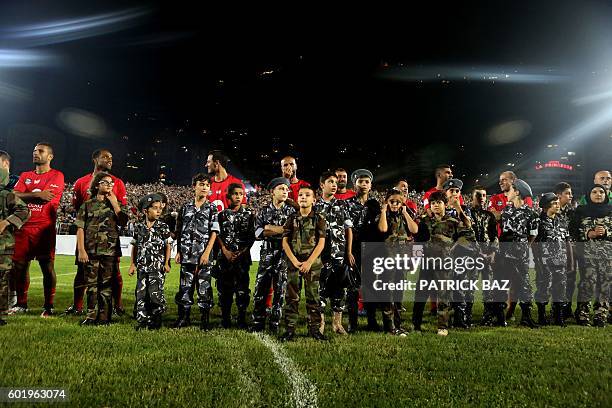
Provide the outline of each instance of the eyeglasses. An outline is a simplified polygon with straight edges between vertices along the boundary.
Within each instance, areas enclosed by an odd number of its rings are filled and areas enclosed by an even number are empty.
[[[110,181],[111,182],[104,180],[103,180],[99,182],[99,185],[103,185],[114,186],[114,182]]]
[[[402,204],[402,201],[398,200],[389,200],[389,203],[395,205]]]

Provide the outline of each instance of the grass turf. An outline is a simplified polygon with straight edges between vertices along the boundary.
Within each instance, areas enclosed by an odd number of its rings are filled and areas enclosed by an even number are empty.
[[[612,362],[610,329],[585,328],[572,325],[566,328],[549,327],[537,330],[518,328],[478,328],[467,331],[451,331],[447,338],[437,337],[433,319],[424,326],[426,331],[403,338],[364,332],[347,337],[333,336],[329,343],[318,343],[305,337],[281,347],[315,386],[319,406],[405,406],[409,404],[445,406],[469,405],[486,406],[611,406]],[[69,390],[70,405],[85,406],[273,406],[290,404],[291,384],[276,363],[273,354],[256,336],[243,331],[216,329],[203,334],[196,326],[178,331],[166,328],[158,332],[136,332],[131,317],[114,318],[117,323],[107,327],[79,327],[77,316],[42,319],[38,316],[42,305],[42,278],[37,265],[32,264],[29,314],[8,318],[9,324],[0,329],[0,341],[4,349],[0,356],[0,387],[45,388],[57,387]],[[58,275],[56,311],[60,312],[71,303],[74,257],[58,256],[56,267]],[[172,300],[178,285],[178,270],[175,265],[167,278],[166,293],[169,307],[163,323],[168,326],[176,316],[176,307]],[[127,261],[123,261],[124,300],[127,311],[132,309],[135,278],[127,276]],[[215,307],[211,323],[218,326],[220,318]],[[256,268],[254,264],[251,270],[253,284]],[[305,335],[303,319],[300,334]]]

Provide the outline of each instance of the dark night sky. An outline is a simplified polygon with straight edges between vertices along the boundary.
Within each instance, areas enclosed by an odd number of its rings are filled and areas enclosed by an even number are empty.
[[[472,181],[479,173],[496,172],[509,160],[529,167],[547,143],[554,143],[567,130],[588,120],[610,100],[582,106],[571,103],[576,97],[606,91],[612,84],[612,44],[612,6],[607,2],[488,2],[468,7],[351,10],[259,8],[249,10],[236,6],[229,9],[198,8],[190,2],[15,2],[5,1],[0,6],[0,49],[21,49],[56,56],[55,63],[33,68],[0,66],[0,82],[26,89],[30,98],[2,97],[0,85],[0,134],[5,146],[19,146],[12,129],[21,124],[35,124],[59,133],[67,140],[66,156],[74,145],[85,151],[91,147],[108,146],[115,150],[117,174],[140,181],[156,179],[161,158],[152,159],[148,171],[129,172],[127,151],[150,157],[152,140],[164,135],[161,150],[175,150],[184,145],[190,147],[190,161],[175,154],[164,158],[171,181],[184,182],[192,168],[184,167],[212,146],[226,149],[245,178],[261,182],[276,174],[278,160],[286,151],[299,157],[302,176],[310,180],[327,167],[371,167],[383,183],[403,175],[419,189],[431,183],[431,167],[440,162],[453,162],[456,174]],[[146,16],[130,20],[130,27],[94,36],[33,46],[10,37],[11,31],[27,25],[81,18],[132,8],[145,6]],[[582,153],[579,157],[586,170],[609,165],[612,146],[610,122],[566,146]],[[57,124],[57,114],[65,108],[77,108],[99,115],[110,129],[102,138],[84,141]],[[490,72],[562,75],[564,80],[523,83],[495,80],[466,80],[449,72],[472,73],[484,70]],[[526,121],[532,130],[517,142],[495,147],[484,139],[491,127],[510,120]],[[425,82],[389,80],[384,74],[417,69],[429,72]],[[68,179],[74,179],[91,167],[86,153],[81,160],[63,161]],[[17,150],[26,152],[21,163],[29,163],[29,145]]]

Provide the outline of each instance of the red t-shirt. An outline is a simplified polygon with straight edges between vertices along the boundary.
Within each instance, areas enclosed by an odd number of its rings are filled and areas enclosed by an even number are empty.
[[[211,203],[216,205],[219,212],[229,207],[229,200],[227,197],[228,188],[230,184],[235,183],[241,184],[244,191],[245,191],[245,195],[243,200],[243,204],[246,204],[246,189],[244,185],[241,180],[229,174],[228,174],[225,180],[218,182],[213,180],[214,178],[211,179],[211,188],[208,199]]]
[[[310,185],[311,184],[306,181],[302,180],[298,180],[297,182],[293,183],[291,183],[289,187],[290,189],[289,194],[289,198],[297,202],[299,190],[302,186],[309,187]]]
[[[73,186],[73,191],[72,204],[74,209],[78,211],[81,205],[90,198],[89,191],[90,185],[94,175],[90,173],[78,179]],[[113,191],[121,205],[127,205],[127,195],[126,188],[123,181],[117,177],[110,175],[114,182]]]
[[[417,214],[418,210],[417,204],[412,201],[413,200],[407,199],[405,203],[406,206],[414,211],[415,214]]]
[[[494,210],[500,212],[506,207],[507,203],[507,197],[503,192],[498,194],[491,196],[489,201],[488,208],[490,210]],[[531,197],[527,197],[524,201],[529,207],[533,207],[533,202]]]
[[[14,188],[14,192],[27,193],[40,192],[46,190],[51,190],[55,195],[52,201],[46,202],[43,200],[31,200],[26,204],[31,212],[31,218],[26,222],[25,227],[46,227],[50,225],[55,225],[57,215],[57,211],[62,195],[64,188],[64,176],[62,172],[51,168],[48,172],[42,174],[38,174],[34,171],[23,172]]]
[[[424,193],[423,198],[423,204],[425,209],[427,209],[430,207],[429,202],[429,197],[433,192],[440,191],[445,191],[443,190],[438,190],[434,185],[434,187]],[[459,201],[460,205],[464,205],[464,201],[462,195],[459,196]]]
[[[356,192],[352,190],[347,189],[346,192],[342,193],[337,193],[333,196],[337,199],[340,200],[346,200],[355,196],[356,196]]]

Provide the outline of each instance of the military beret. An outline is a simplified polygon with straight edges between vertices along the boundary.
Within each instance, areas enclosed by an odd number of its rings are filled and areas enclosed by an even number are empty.
[[[350,178],[353,185],[355,185],[356,181],[360,178],[369,177],[372,183],[373,181],[373,175],[370,170],[364,169],[358,169],[354,171],[353,171]]]
[[[513,182],[515,187],[523,198],[530,197],[534,196],[533,195],[531,187],[524,181],[521,179],[517,179]]]
[[[272,190],[279,185],[283,184],[287,186],[290,186],[290,181],[286,178],[282,177],[278,177],[273,179],[268,183],[267,189],[271,191]]]
[[[551,192],[549,192],[541,195],[539,203],[540,208],[545,208],[549,207],[551,202],[557,200],[559,200],[558,199],[557,195]]]
[[[144,211],[150,207],[154,202],[162,202],[162,196],[156,193],[150,193],[140,198],[139,202],[138,203],[138,208],[140,212]]]
[[[463,185],[463,184],[462,180],[453,178],[446,181],[443,186],[443,190],[447,190],[451,188],[457,188],[460,190],[462,189]]]

